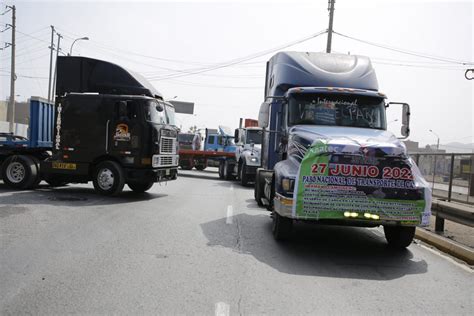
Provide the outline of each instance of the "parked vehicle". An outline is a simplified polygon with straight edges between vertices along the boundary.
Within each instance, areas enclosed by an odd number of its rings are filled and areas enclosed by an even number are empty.
[[[390,106],[401,105],[403,110],[401,135],[406,138],[409,134],[410,107],[405,103],[386,103],[386,96],[378,90],[377,79],[369,58],[362,56],[335,54],[289,52],[280,52],[267,61],[265,97],[259,113],[259,126],[263,128],[262,167],[256,171],[255,198],[258,204],[272,211],[274,237],[278,240],[289,238],[294,220],[309,221],[321,224],[331,224],[370,227],[383,225],[388,245],[400,248],[406,247],[412,242],[416,225],[427,225],[430,217],[431,192],[414,161],[408,156],[405,145],[388,131],[385,112]]]
[[[196,149],[182,148],[179,149],[179,164],[182,169],[186,170],[190,170],[194,167],[198,170],[204,170],[209,165],[214,166],[219,166],[219,161],[227,159],[235,159],[235,145],[233,140],[234,136],[229,134],[229,129],[220,125],[218,130],[209,129],[205,128],[205,136],[200,148]],[[193,135],[194,138],[197,135]]]
[[[59,56],[57,63],[56,101],[54,105],[41,98],[32,97],[30,103],[30,115],[29,136],[27,140],[4,134],[0,144],[1,177],[8,186],[19,189],[34,189],[42,179],[55,186],[71,183],[85,183],[92,181],[96,191],[105,195],[118,195],[126,183],[133,191],[144,192],[151,188],[155,182],[173,180],[177,178],[178,157],[177,152],[177,129],[174,122],[174,109],[153,86],[140,76],[109,62],[83,57],[67,57]]]
[[[237,178],[243,186],[247,186],[249,182],[254,182],[257,169],[261,166],[261,159],[262,128],[255,126],[259,124],[257,120],[245,119],[245,124],[243,127],[241,118],[239,129],[235,129],[236,151],[235,158],[236,162],[232,172]]]

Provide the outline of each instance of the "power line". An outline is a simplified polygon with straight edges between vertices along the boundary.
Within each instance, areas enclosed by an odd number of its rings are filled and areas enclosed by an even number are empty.
[[[98,42],[94,40],[88,40],[93,44],[102,48],[102,49],[115,52],[120,51],[124,53],[138,56],[155,60],[163,61],[167,62],[185,64],[191,65],[210,66],[214,64],[209,63],[194,61],[186,61],[182,60],[165,58],[147,55],[115,47]],[[79,35],[66,31],[62,29],[58,29],[58,31],[68,33],[73,35],[79,37]],[[63,35],[67,38],[74,40],[74,38],[67,35]]]
[[[168,79],[177,78],[185,76],[194,75],[213,76],[217,77],[221,76],[224,77],[225,75],[203,74],[206,72],[239,64],[250,65],[260,63],[264,64],[266,61],[261,61],[245,63],[246,61],[260,57],[270,53],[274,51],[298,44],[326,33],[326,30],[320,32],[296,41],[291,42],[269,50],[252,54],[244,57],[238,58],[225,62],[211,64],[193,61],[187,61],[163,58],[146,55],[118,48],[110,48],[107,46],[92,40],[90,42],[98,49],[102,51],[107,51],[107,54],[111,54],[119,58],[135,63],[144,65],[163,70],[169,73],[157,74],[150,74],[146,79],[157,81]],[[187,69],[175,69],[161,66],[153,65],[129,58],[128,55],[134,55],[161,61],[200,65],[207,65],[204,67],[193,68]],[[74,38],[67,35],[68,33],[76,36],[80,36],[61,29],[61,32],[66,33],[64,36],[72,40]],[[125,52],[128,56],[126,57],[116,54],[121,52]]]
[[[184,74],[171,75],[166,77],[157,78],[153,78],[154,81],[158,81],[176,78],[192,75],[200,74],[201,73],[232,66],[239,63],[250,60],[267,55],[273,52],[278,51],[285,48],[296,45],[317,37],[328,32],[325,30],[319,32],[298,40],[270,49],[256,53],[243,57],[236,59],[223,63],[217,65],[212,67],[206,68],[196,71],[192,71],[188,73]]]
[[[17,78],[18,77],[32,79],[48,79],[47,77],[35,76],[24,75],[16,73]],[[0,70],[0,72],[6,73],[10,74],[11,72],[10,71]],[[3,76],[8,76],[8,77],[11,75],[0,75]]]
[[[46,40],[41,39],[39,38],[26,33],[24,33],[20,31],[17,30],[17,32],[32,39],[34,39],[38,41],[40,41],[49,45],[50,43]]]
[[[334,31],[334,34],[356,41],[369,45],[397,52],[418,57],[423,58],[434,60],[441,61],[448,63],[458,64],[463,65],[474,65],[474,62],[467,62],[449,58],[434,56],[416,52],[393,47],[384,44],[380,44],[373,42],[357,38],[347,35]]]
[[[393,66],[412,67],[417,68],[436,69],[445,70],[455,70],[457,71],[464,70],[464,68],[446,67],[433,66],[425,65],[417,65],[411,64],[395,63],[383,62],[373,61],[374,64],[388,65]]]
[[[229,86],[219,85],[205,84],[193,83],[193,82],[170,79],[168,83],[175,84],[189,86],[197,87],[212,88],[233,89],[260,89],[263,87],[259,86]],[[150,80],[153,81],[155,80]]]

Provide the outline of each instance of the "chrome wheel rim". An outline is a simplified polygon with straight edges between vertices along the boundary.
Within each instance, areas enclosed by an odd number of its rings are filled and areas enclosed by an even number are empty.
[[[103,168],[99,170],[97,178],[99,187],[103,190],[107,191],[111,189],[114,183],[114,175],[112,171],[107,168]]]
[[[14,162],[9,164],[6,171],[6,175],[8,179],[11,183],[13,183],[17,184],[24,180],[26,171],[23,165],[19,162]]]

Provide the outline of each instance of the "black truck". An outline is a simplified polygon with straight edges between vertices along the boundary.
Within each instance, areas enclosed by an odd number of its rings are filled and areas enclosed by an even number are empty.
[[[89,58],[88,57],[58,57],[57,66],[56,98],[54,106],[43,99],[32,97],[30,101],[30,123],[28,140],[6,132],[0,135],[0,173],[5,184],[16,189],[31,189],[36,187],[42,179],[54,186],[63,185],[67,183],[85,183],[92,181],[96,191],[104,195],[118,195],[126,184],[135,192],[145,192],[156,182],[177,179],[178,154],[177,129],[174,122],[174,109],[152,85],[139,75],[112,63]]]

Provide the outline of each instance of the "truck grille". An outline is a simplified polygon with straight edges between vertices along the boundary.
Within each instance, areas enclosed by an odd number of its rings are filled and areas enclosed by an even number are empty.
[[[176,138],[166,137],[161,137],[160,146],[160,154],[176,154]]]
[[[178,159],[179,161],[178,155],[154,155],[152,161],[152,167],[156,168],[161,167],[176,167],[178,164]]]

